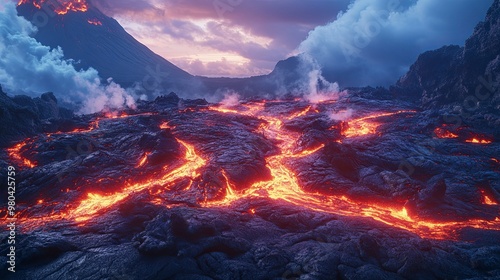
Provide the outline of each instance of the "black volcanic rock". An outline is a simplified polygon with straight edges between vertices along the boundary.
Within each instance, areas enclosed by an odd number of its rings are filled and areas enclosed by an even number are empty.
[[[498,112],[500,99],[499,91],[500,73],[500,1],[495,0],[488,12],[484,22],[479,23],[471,37],[466,41],[464,47],[448,46],[422,54],[411,67],[408,73],[401,78],[393,89],[400,95],[412,98],[420,98],[419,103],[425,108],[439,108],[443,106],[456,106],[451,113],[458,115],[461,120],[476,125],[480,123],[495,126],[499,120]]]
[[[73,112],[68,109],[58,107],[57,98],[51,93],[44,93],[41,97],[33,98],[26,96],[18,96],[10,97],[0,88],[0,129],[1,133],[0,138],[0,147],[6,147],[11,141],[18,140],[44,130],[48,126],[59,126],[56,124],[73,117]]]
[[[473,81],[465,78],[466,69],[461,67],[462,48],[450,46],[423,55],[399,86],[390,90],[368,88],[358,89],[336,101],[312,105],[304,101],[280,100],[249,102],[226,110],[202,100],[183,100],[174,93],[139,103],[138,109],[114,116],[99,114],[74,117],[64,130],[36,133],[48,121],[40,118],[40,114],[53,115],[55,99],[49,93],[36,100],[24,96],[11,98],[0,91],[1,118],[20,109],[20,122],[37,135],[24,140],[27,144],[20,152],[21,157],[37,163],[35,167],[26,166],[25,162],[4,152],[0,154],[0,167],[6,170],[7,163],[20,168],[16,177],[19,220],[17,274],[6,271],[8,247],[0,245],[0,279],[355,279],[500,279],[500,224],[498,220],[500,193],[500,145],[497,140],[490,143],[468,143],[469,137],[493,132],[486,126],[461,126],[455,138],[439,139],[433,129],[444,128],[440,116],[451,112],[460,101],[453,93],[452,80],[459,84]],[[354,118],[379,115],[366,121],[377,126],[374,132],[359,136],[347,136],[344,130],[351,120],[337,121],[330,118],[331,114],[351,108]],[[422,110],[410,102],[389,96],[404,88],[424,92],[427,102]],[[4,231],[0,233],[0,242],[6,245],[9,233]],[[441,62],[438,70],[428,69],[437,58]],[[493,59],[485,69],[497,69],[497,60]],[[483,108],[470,116],[476,118],[488,110]],[[279,67],[294,66],[294,60],[288,60]],[[1,204],[6,205],[6,196],[0,196]],[[7,125],[17,125],[10,116]],[[380,113],[406,111],[392,115]],[[9,127],[2,123],[2,132]],[[457,70],[445,73],[451,67]]]
[[[443,47],[437,50],[425,52],[419,56],[417,60],[410,68],[409,72],[399,80],[397,85],[403,88],[402,95],[407,96],[416,101],[420,101],[424,105],[434,104],[437,105],[448,104],[464,98],[466,96],[458,96],[453,87],[456,86],[457,72],[460,71],[460,59],[462,56],[463,48],[451,45]]]

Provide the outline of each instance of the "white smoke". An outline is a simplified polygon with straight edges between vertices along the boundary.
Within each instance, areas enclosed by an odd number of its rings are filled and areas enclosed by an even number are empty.
[[[17,15],[15,4],[4,0],[3,7],[0,11],[0,83],[7,92],[19,94],[20,93],[37,96],[41,93],[50,91],[54,93],[59,100],[73,105],[77,108],[79,113],[93,113],[105,109],[109,110],[118,109],[126,106],[133,107],[134,103],[133,93],[129,92],[110,80],[106,83],[102,83],[97,71],[91,68],[87,70],[78,71],[74,68],[72,60],[65,59],[63,52],[60,48],[52,49],[41,44],[31,37],[37,30],[30,22]]]
[[[346,91],[341,91],[338,83],[336,82],[332,83],[328,81],[323,77],[321,68],[317,61],[307,54],[300,55],[300,61],[302,70],[306,73],[309,73],[305,77],[305,86],[301,90],[305,91],[303,98],[310,103],[315,104],[326,101],[338,100],[342,95],[346,94]]]
[[[224,98],[220,101],[220,104],[225,107],[234,107],[239,105],[240,103],[240,98],[241,98],[239,94],[235,92],[229,92],[224,94]]]
[[[359,86],[387,86],[393,83],[408,70],[410,66],[422,52],[439,48],[445,45],[455,44],[462,45],[467,37],[472,33],[475,25],[484,18],[488,8],[494,0],[474,1],[470,0],[354,0],[346,11],[339,14],[335,20],[323,26],[319,26],[309,33],[308,38],[301,44],[299,49],[313,57],[319,62],[323,70],[323,74],[328,80],[337,81],[344,87]]]
[[[344,110],[335,112],[331,112],[328,116],[331,120],[342,121],[344,121],[350,119],[352,116],[354,111],[351,109],[346,109],[348,110]]]

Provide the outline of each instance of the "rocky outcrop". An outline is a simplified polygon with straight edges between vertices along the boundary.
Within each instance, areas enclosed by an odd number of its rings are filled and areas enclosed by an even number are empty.
[[[21,139],[35,134],[41,131],[48,126],[55,125],[65,119],[71,119],[73,115],[72,111],[58,106],[58,102],[53,93],[43,93],[41,97],[33,98],[26,96],[18,96],[10,97],[0,88],[0,132],[0,147],[4,147],[12,141]]]
[[[455,106],[454,114],[459,114],[463,121],[476,122],[480,119],[493,126],[498,124],[498,110],[500,106],[499,84],[500,78],[500,1],[495,0],[488,12],[484,22],[479,23],[471,37],[466,41],[464,47],[454,46],[446,46],[439,49],[422,54],[411,67],[408,73],[398,81],[395,88],[400,95],[418,97],[421,105],[425,108],[437,108],[445,106]]]

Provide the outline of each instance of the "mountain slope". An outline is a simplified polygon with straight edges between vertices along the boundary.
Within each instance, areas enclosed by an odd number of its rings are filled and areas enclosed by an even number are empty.
[[[61,13],[45,0],[25,0],[18,7],[18,13],[38,26],[38,31],[33,37],[43,44],[55,48],[59,46],[63,49],[66,58],[75,59],[77,68],[82,69],[93,67],[98,71],[103,80],[112,77],[114,81],[124,87],[129,87],[136,84],[141,92],[152,98],[173,91],[186,98],[203,97],[213,100],[220,99],[226,91],[236,91],[245,97],[261,96],[274,97],[276,93],[283,94],[295,91],[308,81],[303,80],[306,76],[300,66],[299,57],[294,57],[278,62],[271,74],[245,78],[213,78],[194,76],[179,68],[162,57],[156,54],[127,33],[116,20],[105,15],[89,2],[85,1],[80,1],[85,8],[76,9],[77,3],[72,6],[74,10],[63,8]]]
[[[41,9],[37,8],[31,1],[26,1],[18,7],[18,13],[37,25],[38,31],[34,36],[40,43],[55,48],[59,46],[63,49],[66,57],[73,59],[77,62],[75,66],[81,69],[92,67],[99,71],[101,78],[106,79],[111,77],[115,81],[126,88],[138,82],[142,92],[153,97],[155,91],[175,91],[186,94],[192,94],[199,85],[196,78],[153,52],[126,32],[117,21],[105,15],[88,2],[84,11],[70,11],[64,14],[53,13],[54,8],[42,1]]]

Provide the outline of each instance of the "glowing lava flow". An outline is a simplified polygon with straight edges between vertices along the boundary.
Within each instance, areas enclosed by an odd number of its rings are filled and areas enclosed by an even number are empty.
[[[483,204],[490,205],[498,205],[498,203],[497,203],[492,199],[483,191],[481,191],[481,193],[483,197]]]
[[[141,158],[139,162],[136,166],[137,167],[142,167],[147,161],[150,154],[151,153],[145,153],[142,158]]]
[[[147,180],[147,181],[130,185],[126,187],[118,193],[103,196],[98,194],[89,193],[88,198],[81,201],[79,205],[68,213],[68,218],[74,219],[78,222],[86,221],[92,218],[100,211],[108,207],[117,203],[130,195],[144,190],[155,185],[163,186],[167,188],[171,186],[179,179],[187,177],[194,178],[198,176],[197,170],[206,164],[205,160],[196,154],[194,147],[183,141],[177,140],[186,149],[185,158],[185,163],[181,166],[167,173],[160,178]]]
[[[60,15],[64,15],[71,11],[74,12],[85,12],[89,9],[86,0],[57,0],[53,1],[41,0],[21,0],[18,2],[18,6],[29,3],[31,2],[36,8],[41,9],[43,5],[49,5],[54,11],[56,13]]]
[[[460,137],[458,135],[447,130],[443,128],[439,127],[434,130],[434,134],[439,138],[444,139],[456,138]]]
[[[86,198],[80,201],[77,206],[65,212],[55,213],[48,217],[42,217],[22,218],[19,220],[23,221],[23,228],[27,229],[31,229],[41,225],[49,221],[58,220],[73,220],[79,223],[85,222],[99,215],[101,211],[125,199],[130,195],[140,192],[154,186],[161,186],[165,188],[169,188],[181,179],[187,177],[193,179],[199,176],[197,170],[205,165],[206,161],[202,157],[198,156],[193,146],[181,140],[177,140],[185,149],[184,163],[180,166],[170,171],[158,178],[152,178],[140,183],[130,184],[126,186],[120,191],[110,194],[106,194],[88,193]]]
[[[382,117],[392,116],[397,114],[406,113],[413,113],[416,111],[396,111],[398,112],[386,113],[381,113],[367,116],[355,119],[349,120],[347,129],[342,131],[342,135],[348,138],[374,134],[376,133],[377,129],[381,124],[373,120]]]
[[[25,141],[15,145],[14,147],[10,148],[7,150],[10,158],[11,158],[17,162],[18,162],[24,166],[31,168],[33,168],[37,166],[35,163],[22,156],[20,151],[29,143]]]
[[[481,220],[477,219],[455,222],[439,222],[424,220],[408,214],[407,209],[402,206],[390,206],[364,202],[358,202],[345,196],[320,194],[306,191],[300,186],[299,178],[288,165],[292,160],[311,156],[323,148],[324,144],[309,150],[298,150],[296,144],[301,137],[300,133],[287,130],[282,120],[287,120],[306,115],[311,109],[305,110],[285,116],[266,112],[265,103],[242,104],[243,110],[239,111],[227,108],[211,107],[210,110],[224,113],[258,117],[264,122],[255,130],[268,138],[276,141],[279,152],[266,158],[267,167],[270,171],[272,179],[255,183],[247,189],[238,192],[224,170],[221,172],[226,182],[226,196],[222,199],[201,202],[203,207],[229,207],[232,203],[241,199],[258,197],[287,202],[294,205],[316,211],[329,213],[351,217],[363,217],[370,218],[388,225],[415,233],[422,237],[440,239],[453,239],[458,230],[469,227],[483,229],[500,230],[500,217],[493,220]],[[109,194],[88,193],[87,197],[78,202],[76,206],[47,217],[34,217],[25,219],[27,229],[34,225],[40,225],[48,221],[61,219],[83,223],[102,214],[107,208],[120,202],[134,194],[159,186],[167,190],[184,178],[190,179],[190,184],[183,190],[188,190],[196,179],[200,177],[199,171],[207,162],[196,153],[194,146],[180,140],[176,140],[186,149],[183,163],[174,167],[167,166],[163,168],[164,174],[149,178],[142,182],[126,184],[120,191]],[[357,119],[363,121],[385,116],[390,116],[401,112],[379,114]],[[494,201],[483,194],[485,207],[497,207]],[[141,166],[147,163],[147,153],[139,161],[138,165]],[[166,129],[173,129],[168,123],[162,123],[159,128]],[[156,204],[161,204],[161,198],[152,200]],[[258,210],[251,208],[250,212],[255,214]],[[99,120],[95,120],[98,127]]]
[[[493,142],[491,140],[483,139],[475,137],[474,138],[466,140],[467,143],[484,144],[489,144]]]
[[[236,192],[229,179],[223,172],[226,182],[226,196],[218,201],[209,201],[204,203],[203,207],[227,207],[236,201],[244,198],[259,197],[270,198],[274,200],[280,200],[316,211],[324,212],[353,217],[367,217],[391,226],[403,229],[417,234],[424,238],[445,239],[453,239],[457,230],[468,227],[485,229],[500,230],[500,217],[490,221],[484,220],[473,220],[457,222],[438,222],[421,220],[416,217],[409,217],[406,208],[365,203],[360,203],[343,196],[337,196],[306,192],[300,186],[297,176],[286,164],[287,160],[309,156],[322,149],[323,145],[315,149],[299,152],[294,152],[294,145],[301,135],[284,129],[282,121],[276,117],[268,115],[262,112],[258,113],[250,108],[250,112],[266,122],[259,127],[259,131],[269,138],[277,140],[281,153],[265,158],[273,179],[269,181],[257,182],[248,189],[240,192]],[[401,112],[379,114],[357,119],[358,122],[384,116],[390,116]],[[212,110],[229,113],[227,110],[221,111],[213,107]],[[240,114],[248,115],[248,111]],[[249,211],[255,213],[254,209]],[[293,118],[293,115],[286,119]]]

